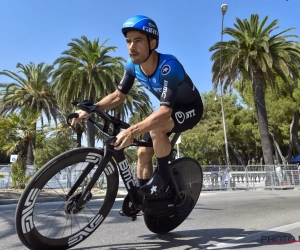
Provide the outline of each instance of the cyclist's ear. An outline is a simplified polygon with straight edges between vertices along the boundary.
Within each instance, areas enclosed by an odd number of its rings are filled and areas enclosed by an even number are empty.
[[[153,50],[157,47],[157,40],[155,38],[151,37],[150,38],[150,49]]]

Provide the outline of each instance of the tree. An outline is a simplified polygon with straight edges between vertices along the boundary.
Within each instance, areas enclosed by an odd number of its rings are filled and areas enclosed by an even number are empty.
[[[5,87],[0,93],[0,115],[14,112],[25,107],[28,107],[35,114],[41,110],[40,119],[43,126],[43,117],[45,116],[50,123],[52,117],[55,122],[59,112],[59,108],[55,97],[52,90],[52,86],[49,80],[53,69],[53,65],[47,65],[44,63],[40,63],[36,66],[32,62],[26,66],[20,63],[17,64],[17,68],[21,70],[17,73],[9,70],[3,70],[0,74],[8,77],[15,81],[14,83],[4,83],[0,84],[0,87]],[[29,145],[27,161],[28,164],[33,164],[34,157],[33,155],[33,151],[35,147],[35,139],[33,138]]]
[[[299,95],[300,91],[296,84],[287,88],[285,83],[279,78],[277,82],[278,91],[273,91],[269,86],[265,90],[266,104],[270,134],[272,138],[274,146],[274,154],[277,160],[282,161],[283,165],[291,160],[292,154],[297,155],[300,153],[299,148],[298,127],[299,129],[299,111],[300,97]],[[245,102],[247,106],[254,107],[254,100],[251,88],[251,84],[246,85],[242,92],[238,85],[236,89],[237,89]]]
[[[139,116],[140,120],[141,121],[149,116],[154,110],[152,106],[152,104],[148,95],[145,91],[145,89],[139,84],[135,85],[133,85],[131,89],[129,91],[124,102],[112,110],[114,114],[117,118],[125,120],[125,118],[129,116],[135,117]],[[132,123],[130,124],[134,124],[136,123]]]
[[[83,100],[88,100],[94,102],[99,100],[116,89],[116,78],[121,79],[124,69],[122,62],[126,61],[120,57],[112,57],[107,54],[117,49],[113,46],[106,47],[105,45],[108,39],[101,44],[99,44],[99,39],[95,39],[92,43],[87,37],[83,36],[79,39],[72,39],[72,42],[67,45],[71,48],[61,53],[63,56],[54,61],[54,65],[58,65],[58,67],[54,72],[53,77],[57,99],[58,99],[62,109],[67,109],[72,99]],[[87,138],[88,146],[95,146],[95,129],[93,125],[87,123],[88,129]]]
[[[210,161],[213,164],[224,164],[226,159],[225,150],[222,118],[221,111],[221,105],[219,100],[214,98],[216,94],[212,91],[208,93],[202,93],[202,98],[204,106],[204,113],[200,123],[191,130],[186,131],[182,135],[182,142],[180,145],[180,151],[183,155],[190,156],[198,160],[202,164],[209,164]],[[232,95],[227,94],[223,96],[225,113],[226,115],[227,136],[230,147],[230,162],[243,165],[247,165],[247,161],[255,150],[255,145],[253,133],[253,124],[254,122],[251,118],[251,110],[245,108],[238,101],[237,95],[231,94]]]
[[[42,133],[37,134],[37,147],[35,159],[35,168],[38,169],[40,168],[49,161],[58,155],[69,150],[70,150],[76,146],[76,141],[72,138],[70,129],[64,127],[64,124],[60,123],[57,128],[53,128],[49,127],[46,132],[45,128]]]
[[[28,146],[31,140],[35,137],[36,133],[36,123],[40,116],[40,112],[34,113],[29,108],[25,108],[20,111],[15,112],[17,113],[7,115],[3,115],[0,121],[0,135],[1,133],[0,142],[0,150],[5,151],[7,155],[17,153],[18,157],[17,161],[26,160],[28,150]]]
[[[282,36],[283,33],[293,30],[293,28],[287,29],[272,36],[273,31],[279,28],[277,25],[280,20],[275,20],[265,27],[268,17],[267,15],[260,24],[258,14],[252,14],[250,20],[236,18],[237,23],[234,25],[236,29],[230,28],[225,28],[223,33],[235,38],[227,42],[217,43],[209,49],[214,52],[212,56],[213,64],[212,70],[213,74],[213,82],[217,84],[219,79],[222,88],[222,84],[225,91],[228,86],[232,87],[236,79],[240,77],[242,85],[246,84],[249,79],[252,84],[252,89],[259,127],[261,141],[265,164],[274,164],[273,155],[269,132],[264,92],[267,85],[277,90],[277,77],[281,78],[286,85],[294,84],[299,76],[298,68],[300,64],[300,50],[293,41],[288,41],[289,38],[298,38],[294,35],[288,35]],[[222,68],[220,68],[220,60],[222,60]]]

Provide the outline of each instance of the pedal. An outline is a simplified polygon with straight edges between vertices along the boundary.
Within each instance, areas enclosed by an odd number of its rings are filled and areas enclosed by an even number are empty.
[[[136,209],[132,203],[128,194],[125,198],[122,205],[122,209],[119,212],[119,213],[121,216],[132,217],[136,216],[141,210]]]

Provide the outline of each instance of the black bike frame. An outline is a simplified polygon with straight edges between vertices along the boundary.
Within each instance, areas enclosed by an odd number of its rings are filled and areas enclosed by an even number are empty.
[[[93,118],[89,117],[88,121],[92,123],[95,127],[108,137],[104,144],[104,155],[97,168],[97,169],[85,188],[84,188],[83,192],[76,205],[76,209],[80,210],[86,203],[86,202],[91,196],[91,191],[101,174],[104,170],[111,159],[114,158],[117,164],[119,174],[120,174],[126,189],[127,189],[128,193],[135,208],[141,210],[142,206],[141,196],[138,194],[138,190],[130,169],[129,165],[126,158],[124,154],[124,149],[119,150],[115,150],[113,145],[110,144],[116,140],[117,132],[121,129],[130,127],[130,125],[119,120],[111,116],[104,112],[101,108],[94,105],[85,106],[77,102],[75,100],[73,104],[88,112],[94,112],[102,118],[104,119],[104,124],[103,126],[96,122]],[[67,198],[71,196],[80,185],[94,166],[93,164],[89,164],[85,170],[81,174],[76,182],[71,189],[67,196]],[[129,146],[153,147],[152,143],[147,142],[134,139],[134,142]],[[173,148],[181,133],[175,133],[171,141],[172,155],[174,160],[177,152]],[[172,181],[175,185],[176,192],[179,196],[179,192],[173,175],[171,173]],[[114,129],[112,133],[108,132],[109,124],[113,124]],[[68,120],[72,118],[76,117],[76,113],[68,115]],[[67,123],[71,126],[69,122]]]

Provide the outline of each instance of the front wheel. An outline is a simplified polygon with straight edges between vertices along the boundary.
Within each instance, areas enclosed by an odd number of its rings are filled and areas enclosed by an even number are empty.
[[[37,250],[43,249],[50,250],[67,249],[76,245],[84,240],[89,236],[98,228],[110,211],[114,203],[117,194],[119,178],[117,168],[113,160],[108,163],[91,192],[86,202],[79,211],[74,212],[72,208],[79,198],[86,184],[93,175],[103,156],[103,150],[92,148],[80,148],[69,151],[58,156],[49,162],[41,168],[27,185],[19,201],[16,212],[16,230],[19,237],[23,244],[30,249]],[[106,191],[104,200],[99,198],[104,191],[100,189],[106,186]],[[76,182],[78,187],[69,195],[67,195]]]

